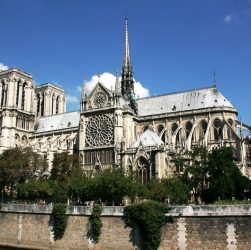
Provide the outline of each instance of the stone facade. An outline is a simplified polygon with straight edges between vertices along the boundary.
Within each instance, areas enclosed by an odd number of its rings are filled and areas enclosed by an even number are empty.
[[[87,93],[87,89],[84,84],[80,104],[80,111],[66,112],[66,101],[64,90],[51,83],[44,84],[36,86],[33,82],[31,74],[15,69],[7,70],[0,72],[0,125],[1,129],[0,146],[0,152],[8,148],[19,146],[23,147],[30,146],[37,152],[43,155],[48,160],[50,168],[54,153],[66,151],[71,153],[78,152],[83,169],[90,174],[98,170],[119,166],[127,171],[134,170],[138,172],[144,182],[150,180],[152,176],[167,177],[177,171],[182,173],[183,169],[175,169],[172,162],[173,155],[179,153],[184,154],[196,147],[205,146],[210,150],[215,147],[229,146],[233,147],[241,171],[247,176],[251,176],[249,160],[250,145],[243,137],[243,129],[248,129],[237,118],[237,110],[217,89],[215,85],[210,87],[138,99],[135,98],[133,72],[129,50],[128,26],[126,18],[125,31],[125,50],[122,68],[121,81],[117,74],[114,91],[105,88],[102,83],[98,82],[91,93]]]

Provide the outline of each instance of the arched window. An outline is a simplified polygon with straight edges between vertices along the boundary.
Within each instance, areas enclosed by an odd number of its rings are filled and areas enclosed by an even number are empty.
[[[185,130],[186,134],[186,137],[187,139],[192,129],[193,125],[189,120],[186,124],[186,132]]]
[[[5,103],[4,102],[5,94],[5,90],[6,86],[4,82],[2,82],[2,90],[1,103],[1,107],[3,107]]]
[[[140,157],[137,161],[137,165],[138,175],[142,182],[142,183],[146,183],[150,181],[151,176],[150,175],[150,167],[148,162],[146,158],[142,157]]]
[[[37,116],[39,116],[40,108],[40,96],[41,95],[37,94]]]
[[[20,144],[20,136],[17,134],[15,134],[15,145],[17,148]]]
[[[157,131],[158,135],[160,135],[164,128],[164,126],[162,124],[157,127]]]
[[[16,105],[18,108],[19,96],[19,90],[21,82],[22,81],[18,81],[17,86],[16,100]]]
[[[28,144],[28,140],[26,136],[23,136],[22,139],[22,145],[26,147]]]
[[[25,95],[27,83],[24,83],[22,87],[22,98],[21,105],[21,109],[24,110],[25,102]]]
[[[60,113],[59,112],[59,95],[56,99],[56,114]]]
[[[230,140],[234,139],[233,138],[233,132],[231,128],[227,127],[227,138]],[[232,119],[228,119],[228,122],[231,127],[233,127],[233,120]]]
[[[177,130],[178,126],[175,122],[174,125],[173,123],[171,127],[172,135],[174,135],[176,130]],[[179,143],[180,141],[180,135],[178,134],[180,134],[178,131],[176,138],[176,142]]]
[[[41,116],[44,116],[44,94],[43,92],[42,99],[41,101],[40,99],[41,107],[41,114],[40,112]]]
[[[206,134],[208,123],[204,120],[202,120],[200,124],[200,139],[204,139],[205,134]]]
[[[222,124],[221,120],[219,120],[218,118],[214,120],[214,140],[217,141],[222,140]]]

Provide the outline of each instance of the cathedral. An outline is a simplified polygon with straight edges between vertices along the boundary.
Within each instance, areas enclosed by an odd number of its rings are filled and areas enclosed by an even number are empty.
[[[107,89],[99,80],[89,94],[84,83],[79,111],[66,112],[66,101],[64,90],[52,83],[48,83],[36,86],[32,79],[32,75],[15,68],[0,71],[0,153],[11,147],[30,147],[44,157],[51,167],[54,154],[62,152],[77,153],[84,171],[89,174],[104,169],[115,167],[121,167],[126,171],[137,171],[143,182],[147,182],[154,176],[161,178],[170,176],[176,172],[182,173],[182,169],[175,169],[173,162],[173,156],[179,154],[185,154],[194,148],[203,146],[209,149],[225,146],[233,147],[238,165],[245,176],[251,177],[251,170],[248,159],[249,145],[243,135],[243,130],[248,128],[238,121],[236,108],[217,90],[216,85],[204,88],[178,92],[143,98],[135,98],[134,89],[134,73],[130,58],[127,17],[125,23],[125,36],[124,55],[121,76],[117,75],[114,90]]]

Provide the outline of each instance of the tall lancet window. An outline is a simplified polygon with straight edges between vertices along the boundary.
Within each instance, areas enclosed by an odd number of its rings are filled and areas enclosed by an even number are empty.
[[[24,110],[25,102],[25,95],[27,83],[24,83],[22,87],[22,98],[21,105],[21,109]]]
[[[44,116],[44,94],[43,92],[42,98],[40,102],[41,102],[41,116]]]
[[[214,137],[215,141],[219,141],[223,139],[222,128],[222,124],[221,120],[219,120],[218,118],[214,120]]]
[[[59,95],[56,99],[56,114],[60,113],[59,112]]]
[[[2,108],[4,104],[5,90],[5,85],[3,81],[2,83],[2,87],[1,100],[1,106]]]
[[[19,95],[20,81],[18,81],[17,86],[16,99],[16,105],[18,108]]]
[[[40,96],[38,93],[37,98],[37,116],[39,116],[40,108]]]

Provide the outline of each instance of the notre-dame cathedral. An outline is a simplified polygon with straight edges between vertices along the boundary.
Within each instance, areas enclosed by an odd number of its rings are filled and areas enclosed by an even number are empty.
[[[127,170],[133,170],[138,172],[144,182],[149,181],[154,175],[160,178],[171,176],[176,170],[171,158],[178,153],[184,154],[196,147],[204,146],[210,150],[214,147],[230,146],[234,148],[240,169],[246,176],[251,177],[251,169],[248,162],[248,145],[241,131],[246,127],[237,120],[237,110],[217,89],[215,85],[210,87],[136,99],[134,93],[134,74],[130,59],[127,18],[125,24],[125,42],[124,55],[121,76],[117,75],[114,91],[108,89],[99,81],[89,94],[85,85],[83,87],[79,111],[66,112],[66,100],[63,89],[50,83],[35,86],[31,75],[16,68],[0,71],[0,153],[9,148],[18,146],[23,147],[30,146],[35,151],[43,155],[51,167],[54,153],[67,151],[71,153],[75,152],[79,154],[83,170],[88,173],[117,166]]]

